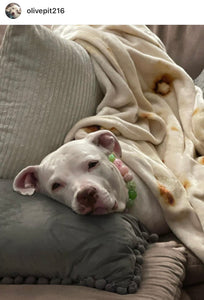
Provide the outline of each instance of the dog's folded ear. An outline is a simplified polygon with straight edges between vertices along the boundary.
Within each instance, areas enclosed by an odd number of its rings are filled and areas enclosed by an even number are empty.
[[[101,147],[107,150],[108,153],[112,153],[112,152],[116,154],[116,156],[121,157],[122,153],[122,151],[118,140],[114,134],[110,131],[106,130],[100,130],[93,133],[91,133],[85,138],[90,142],[94,144],[99,147]]]
[[[13,187],[14,191],[18,192],[23,195],[33,195],[37,189],[38,183],[38,170],[39,166],[31,166],[24,168],[15,178],[13,183]]]

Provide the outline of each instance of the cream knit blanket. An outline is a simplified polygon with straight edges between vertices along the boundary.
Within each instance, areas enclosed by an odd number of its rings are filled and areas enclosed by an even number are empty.
[[[86,49],[92,59],[96,75],[103,91],[104,97],[98,107],[96,116],[90,117],[79,121],[67,135],[65,142],[75,138],[80,138],[87,134],[84,127],[97,125],[113,131],[118,135],[123,151],[123,160],[128,165],[142,178],[146,185],[157,198],[163,210],[164,216],[169,226],[176,236],[204,262],[204,102],[201,90],[195,86],[192,80],[183,69],[174,63],[167,54],[161,41],[145,26],[108,25],[110,26],[57,26],[52,29],[62,37],[73,40]]]

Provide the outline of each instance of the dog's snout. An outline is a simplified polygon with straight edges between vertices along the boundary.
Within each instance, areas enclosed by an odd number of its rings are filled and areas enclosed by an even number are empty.
[[[97,201],[98,196],[97,195],[97,189],[95,187],[89,186],[80,190],[77,194],[77,200],[79,204],[87,208],[91,208],[89,209],[92,210],[94,209],[94,206]]]

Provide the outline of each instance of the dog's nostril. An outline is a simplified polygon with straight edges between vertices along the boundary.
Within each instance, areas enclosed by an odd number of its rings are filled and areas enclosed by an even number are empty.
[[[82,205],[86,207],[93,207],[97,200],[97,192],[96,188],[92,187],[87,187],[78,192],[77,197],[77,201]]]

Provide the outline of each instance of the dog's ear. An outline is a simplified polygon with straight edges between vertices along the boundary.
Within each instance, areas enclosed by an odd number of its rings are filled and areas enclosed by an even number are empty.
[[[122,153],[120,145],[118,140],[115,135],[111,132],[107,130],[100,130],[93,133],[91,133],[85,138],[89,141],[98,146],[101,147],[105,148],[110,153],[114,153],[119,157],[121,157]]]
[[[13,187],[14,191],[18,192],[23,195],[33,195],[37,188],[38,184],[38,172],[39,166],[31,166],[24,168],[15,178],[13,183]]]

